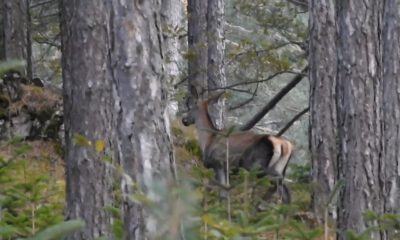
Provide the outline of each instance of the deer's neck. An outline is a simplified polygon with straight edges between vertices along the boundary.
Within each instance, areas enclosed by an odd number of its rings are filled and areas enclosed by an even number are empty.
[[[208,112],[207,105],[203,105],[199,110],[199,115],[200,115],[196,121],[196,128],[199,140],[200,145],[203,152],[204,153],[208,145],[212,140],[215,136],[215,133],[218,131],[214,126],[212,122]]]

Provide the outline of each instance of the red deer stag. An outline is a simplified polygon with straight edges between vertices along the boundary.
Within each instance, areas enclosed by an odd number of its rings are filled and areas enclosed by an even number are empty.
[[[292,153],[292,144],[287,140],[281,137],[255,133],[248,131],[233,132],[224,137],[219,130],[215,128],[211,120],[208,110],[209,105],[215,103],[222,94],[222,93],[203,101],[194,102],[197,96],[188,98],[186,103],[189,111],[182,119],[182,123],[186,126],[194,124],[196,128],[200,145],[203,155],[203,163],[206,168],[212,168],[215,172],[217,181],[221,184],[225,184],[226,175],[225,171],[226,167],[227,145],[229,152],[229,165],[232,170],[241,167],[247,170],[262,170],[260,176],[267,176],[275,178],[283,179],[289,161]],[[290,203],[290,194],[286,186],[283,186],[285,192],[282,196],[282,201],[286,203]],[[273,192],[277,189],[275,185]],[[268,195],[271,195],[271,191],[269,191]],[[226,144],[227,140],[229,144]]]

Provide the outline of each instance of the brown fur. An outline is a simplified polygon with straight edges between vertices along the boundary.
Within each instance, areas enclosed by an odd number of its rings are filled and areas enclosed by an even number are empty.
[[[203,152],[203,160],[205,167],[212,168],[216,171],[217,175],[224,171],[227,154],[229,154],[229,162],[231,169],[241,167],[249,170],[258,169],[262,170],[263,175],[271,175],[283,177],[285,173],[287,165],[292,153],[293,148],[291,143],[287,140],[281,137],[255,133],[248,131],[233,132],[227,135],[225,130],[219,131],[214,126],[208,112],[208,106],[217,98],[211,98],[205,101],[199,102],[194,106],[190,106],[190,111],[181,121],[186,125],[195,124],[197,131],[201,148]],[[221,175],[217,178],[223,178]]]

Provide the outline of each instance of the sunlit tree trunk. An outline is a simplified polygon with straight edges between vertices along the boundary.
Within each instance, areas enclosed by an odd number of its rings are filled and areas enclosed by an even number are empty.
[[[336,30],[335,7],[334,0],[314,0],[309,2],[309,9],[310,19],[309,23],[310,35],[309,71],[310,81],[310,147],[312,159],[312,173],[313,183],[316,183],[312,197],[312,206],[315,214],[319,217],[323,216],[328,199],[334,188],[336,177],[335,173],[337,158],[336,135],[336,116],[335,93],[337,64],[336,49]],[[332,209],[330,213],[332,217],[336,218],[336,211]]]
[[[135,186],[136,191],[140,190],[152,200],[161,201],[154,189],[155,185],[168,184],[171,174],[172,151],[170,142],[168,117],[165,112],[167,100],[165,89],[166,82],[163,70],[163,57],[162,30],[160,18],[161,0],[145,1],[128,1],[122,2],[117,0],[101,2],[91,0],[85,1],[74,1],[64,0],[61,5],[62,55],[66,141],[67,203],[65,216],[69,219],[82,218],[86,223],[85,229],[72,235],[68,239],[94,239],[100,237],[114,238],[112,228],[116,220],[106,208],[111,207],[120,208],[124,229],[124,239],[151,239],[160,227],[160,222],[139,204],[132,201]],[[80,135],[91,141],[91,145],[83,145]],[[100,147],[105,143],[105,151]]]

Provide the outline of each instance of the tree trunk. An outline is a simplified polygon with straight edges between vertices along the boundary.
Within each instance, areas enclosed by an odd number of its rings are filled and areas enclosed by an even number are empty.
[[[385,173],[384,171],[385,181],[384,196],[386,196],[384,207],[386,213],[400,214],[400,165],[400,147],[400,125],[399,121],[400,117],[400,101],[398,89],[400,89],[400,80],[398,77],[398,69],[400,69],[400,40],[400,31],[399,27],[400,21],[400,17],[399,13],[400,9],[399,2],[394,0],[385,0],[383,20],[383,37],[382,41],[383,45],[383,102],[384,124],[384,150],[382,164],[384,164]],[[387,235],[387,239],[394,239],[390,230]]]
[[[25,0],[26,2],[26,50],[26,74],[28,79],[31,80],[33,79],[33,72],[32,53],[32,20],[30,6],[30,0]]]
[[[29,0],[0,0],[0,8],[1,12],[0,16],[1,20],[0,31],[0,60],[22,60],[26,62],[26,71],[28,72],[32,72],[30,56],[28,55],[30,48],[28,39],[30,39],[27,31],[29,23]],[[27,74],[25,72],[22,74]]]
[[[328,198],[335,186],[337,153],[336,142],[336,116],[335,93],[337,63],[336,52],[336,35],[335,4],[333,0],[314,0],[309,3],[309,11],[310,19],[309,23],[310,35],[309,71],[310,89],[310,148],[312,159],[312,174],[313,182],[317,184],[312,197],[312,207],[316,216],[322,217]],[[329,210],[331,217],[336,218],[336,210]]]
[[[188,84],[189,90],[191,95],[193,95],[193,89],[197,89],[195,90],[202,96],[206,92],[207,88],[207,56],[208,52],[207,43],[207,21],[206,17],[207,9],[207,0],[188,0],[188,4],[187,8],[188,12]]]
[[[337,40],[338,64],[337,86],[336,93],[337,104],[339,149],[338,167],[339,179],[345,179],[346,183],[340,194],[338,206],[338,239],[348,239],[345,232],[349,229],[359,232],[364,231],[370,226],[362,215],[368,210],[382,214],[384,201],[382,193],[384,176],[382,174],[383,163],[381,157],[383,144],[382,139],[383,120],[382,107],[382,89],[383,85],[381,73],[381,61],[382,57],[380,44],[382,15],[382,1],[367,0],[365,1],[337,1],[337,16],[338,36]],[[372,231],[369,235],[369,239],[380,239],[380,234]]]
[[[73,219],[81,218],[86,222],[86,228],[81,232],[71,235],[69,239],[91,239],[103,236],[109,237],[113,235],[108,231],[112,221],[111,215],[105,210],[105,206],[113,206],[113,179],[107,166],[101,159],[98,153],[86,146],[82,146],[74,143],[74,138],[79,134],[93,141],[100,140],[107,143],[107,150],[115,146],[112,141],[113,135],[113,114],[114,108],[113,91],[112,70],[109,61],[109,51],[112,47],[109,38],[109,21],[110,9],[103,2],[87,1],[72,1],[66,0],[61,2],[62,59],[64,98],[64,116],[66,148],[66,219]]]
[[[179,80],[183,67],[184,60],[181,53],[183,49],[180,39],[180,35],[182,30],[184,26],[184,12],[183,5],[181,0],[162,0],[162,11],[161,16],[163,24],[163,30],[164,34],[163,38],[164,42],[165,68],[166,75],[168,76],[168,82],[171,86],[179,82]]]
[[[226,85],[224,69],[224,54],[225,50],[224,33],[224,0],[188,0],[188,48],[189,52],[188,57],[188,84],[190,95],[193,96],[193,91],[195,88],[200,97],[206,97],[206,93],[213,95],[211,90],[221,88]],[[222,97],[218,103],[209,109],[211,117],[215,126],[220,129],[223,127],[225,105]]]
[[[224,32],[224,0],[208,0],[207,11],[207,41],[208,45],[207,64],[207,79],[208,89],[215,89],[225,87],[226,83],[224,67],[224,55],[225,51]],[[212,118],[215,122],[215,124],[218,129],[222,129],[224,125],[224,108],[225,110],[224,98],[220,98],[218,101],[218,104],[214,104],[210,110]]]
[[[170,142],[168,117],[165,112],[167,100],[163,70],[162,39],[160,17],[161,0],[121,2],[116,0],[106,2],[90,1],[73,1],[63,0],[62,5],[62,15],[61,22],[62,36],[65,126],[66,130],[67,196],[66,214],[68,219],[82,218],[87,224],[84,230],[72,235],[68,239],[92,239],[103,236],[113,238],[112,225],[115,221],[105,207],[110,206],[121,209],[124,228],[124,239],[147,239],[160,228],[160,223],[144,208],[131,200],[134,185],[151,199],[157,202],[161,199],[154,190],[155,185],[166,186],[171,175],[172,152]],[[106,143],[105,155],[111,157],[112,165],[107,164],[93,148],[73,143],[77,133],[94,142],[97,141]],[[115,198],[122,189],[123,199]],[[114,169],[123,169],[122,173]]]

